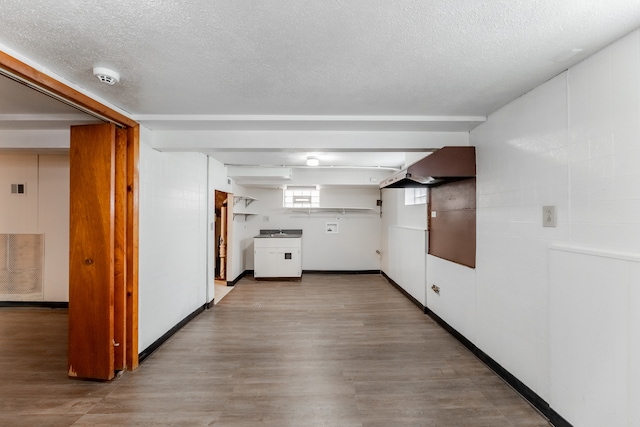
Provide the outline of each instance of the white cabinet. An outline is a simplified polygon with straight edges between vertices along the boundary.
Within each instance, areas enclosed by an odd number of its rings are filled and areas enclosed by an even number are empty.
[[[277,264],[278,258],[278,248],[274,247],[257,247],[256,245],[254,255],[254,277],[278,277],[278,268]],[[265,239],[255,239],[255,241],[260,240],[267,240]]]
[[[301,277],[301,238],[254,238],[254,277],[258,278],[279,277]]]

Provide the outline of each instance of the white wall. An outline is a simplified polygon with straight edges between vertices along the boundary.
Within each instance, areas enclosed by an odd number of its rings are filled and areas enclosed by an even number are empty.
[[[38,206],[38,155],[0,155],[0,204],[1,208],[0,213],[0,230],[4,233],[37,233]],[[10,190],[10,183],[26,183],[26,195],[11,195]]]
[[[253,269],[253,236],[257,235],[260,229],[302,229],[302,270],[322,270],[333,271],[340,270],[359,271],[380,269],[379,257],[376,252],[380,248],[380,236],[381,222],[376,202],[381,197],[377,187],[345,188],[327,186],[321,188],[320,207],[362,207],[371,208],[371,212],[340,212],[304,213],[286,211],[282,206],[282,190],[259,188],[244,189],[248,194],[235,194],[252,196],[259,200],[252,203],[248,209],[258,214],[244,218],[238,215],[234,222],[234,229],[239,233],[243,233],[242,244],[244,249],[245,269]],[[325,232],[326,222],[337,222],[339,226],[339,234],[329,234]]]
[[[384,270],[385,274],[403,289],[424,307],[426,305],[426,265],[425,260],[428,235],[425,229],[407,227],[403,226],[392,225],[388,229],[388,244],[386,252],[388,260],[388,269]]]
[[[39,199],[38,230],[45,234],[44,301],[68,301],[69,279],[69,232],[70,178],[69,155],[39,155],[39,171],[38,175],[39,189],[38,193]]]
[[[207,295],[207,223],[208,219],[207,198],[207,157],[196,153],[162,153],[154,150],[148,145],[153,136],[151,131],[141,128],[140,164],[139,288],[139,350],[147,347],[191,313],[206,303]]]
[[[608,250],[599,250],[571,245],[552,245],[549,260],[550,328],[550,401],[556,412],[563,414],[574,426],[615,426],[638,425],[640,410],[638,403],[640,384],[639,370],[640,366],[640,325],[637,314],[640,301],[638,292],[640,275],[640,256]]]
[[[9,233],[44,234],[44,255],[43,300],[50,302],[68,302],[69,206],[69,155],[47,155],[25,154],[12,155],[2,154],[0,158],[0,233]],[[26,195],[10,195],[10,183],[26,183]]]
[[[475,344],[544,399],[549,400],[548,280],[547,249],[550,243],[567,237],[569,225],[568,209],[567,74],[562,74],[492,114],[485,126],[481,126],[471,133],[471,143],[477,147],[477,253],[476,284],[468,283],[467,293],[475,293],[476,307],[475,316],[467,315],[468,328],[475,327],[477,334]],[[558,228],[544,228],[542,224],[542,209],[543,205],[555,205],[558,213]]]
[[[477,268],[473,270],[431,256],[427,257],[427,287],[434,283],[441,287],[440,297],[427,291],[427,306],[534,391],[573,425],[639,425],[640,411],[635,403],[640,395],[640,342],[637,321],[640,308],[637,260],[640,254],[640,33],[635,32],[490,115],[487,122],[471,132],[471,145],[477,146]],[[411,225],[413,216],[399,201],[400,197],[386,189],[383,193],[383,234],[390,225]],[[556,205],[559,226],[550,229],[542,226],[543,205]],[[564,245],[576,254],[568,263],[553,247]],[[619,253],[624,253],[623,261],[605,261]]]
[[[427,306],[426,275],[426,246],[428,241],[427,228],[427,204],[411,205],[405,205],[405,189],[383,189],[381,193],[382,201],[381,248],[382,253],[381,262],[381,270],[396,283],[423,305]],[[419,159],[406,162],[410,164]]]

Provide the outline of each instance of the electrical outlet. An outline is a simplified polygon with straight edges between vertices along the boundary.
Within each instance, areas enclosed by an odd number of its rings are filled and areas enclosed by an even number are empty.
[[[556,227],[557,225],[556,207],[554,206],[543,206],[543,217],[542,219],[543,223],[543,227]]]

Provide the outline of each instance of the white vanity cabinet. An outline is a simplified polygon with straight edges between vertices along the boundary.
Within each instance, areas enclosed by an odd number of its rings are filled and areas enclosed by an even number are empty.
[[[284,278],[297,277],[301,277],[301,238],[265,237],[256,237],[254,240],[254,278],[275,278],[280,277]]]

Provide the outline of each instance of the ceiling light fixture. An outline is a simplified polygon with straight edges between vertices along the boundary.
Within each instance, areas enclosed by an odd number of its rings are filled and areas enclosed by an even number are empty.
[[[306,162],[307,166],[317,166],[319,165],[319,161],[317,158],[313,157],[307,157]]]
[[[111,85],[118,83],[120,79],[120,75],[115,71],[100,67],[93,67],[93,74],[102,82]]]

